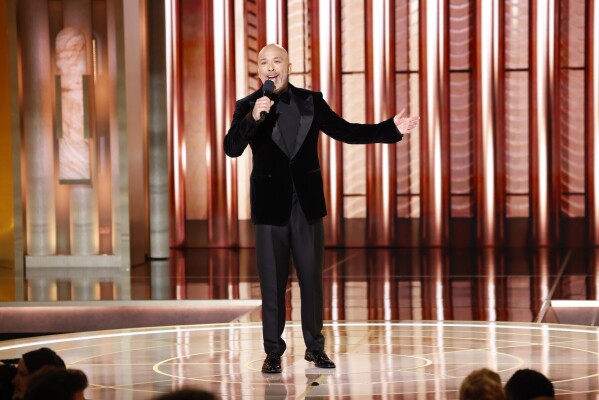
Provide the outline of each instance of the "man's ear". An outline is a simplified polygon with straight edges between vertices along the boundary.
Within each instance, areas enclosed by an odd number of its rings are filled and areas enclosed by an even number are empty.
[[[292,69],[292,65],[290,62],[288,65],[288,74],[290,74]]]

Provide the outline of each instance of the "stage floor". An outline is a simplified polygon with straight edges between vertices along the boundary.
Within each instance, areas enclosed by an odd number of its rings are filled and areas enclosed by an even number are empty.
[[[303,360],[304,347],[300,324],[299,286],[293,272],[288,286],[286,340],[289,348],[283,358],[283,374],[263,375],[260,370],[263,357],[260,317],[260,293],[253,249],[199,249],[173,253],[169,260],[151,261],[128,270],[72,268],[29,268],[22,279],[5,270],[0,276],[0,332],[5,339],[53,333],[58,335],[0,341],[0,359],[17,357],[27,351],[46,345],[57,350],[71,367],[84,370],[92,383],[85,396],[90,399],[151,399],[157,395],[184,386],[202,387],[218,393],[224,399],[256,398],[455,399],[462,379],[475,368],[487,367],[498,371],[505,382],[517,368],[535,368],[551,378],[561,399],[599,399],[599,249],[555,248],[509,250],[492,249],[326,249],[323,276],[326,350],[339,367],[334,370],[320,370]]]
[[[283,374],[261,374],[260,369],[263,357],[260,323],[240,323],[132,329],[69,334],[1,342],[0,359],[17,357],[22,353],[43,346],[54,348],[71,367],[83,370],[92,384],[85,392],[87,399],[147,399],[180,387],[198,387],[218,393],[222,399],[307,399],[311,398],[394,399],[456,399],[461,380],[474,369],[485,367],[498,371],[504,382],[519,368],[531,368],[541,371],[551,379],[561,399],[595,399],[599,394],[599,333],[596,328],[548,324],[419,321],[415,322],[372,322],[363,323],[338,321],[326,324],[327,351],[338,366],[333,370],[319,369],[303,360],[304,346],[299,323],[289,323],[284,334],[289,347],[283,358]]]

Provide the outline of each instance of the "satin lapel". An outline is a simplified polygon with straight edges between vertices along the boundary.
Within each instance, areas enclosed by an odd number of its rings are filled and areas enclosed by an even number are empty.
[[[275,123],[273,128],[271,137],[272,139],[275,143],[281,150],[285,154],[289,157],[289,150],[288,150],[284,140],[281,132],[280,132],[278,124]]]
[[[282,152],[288,156],[289,156],[289,150],[288,150],[277,124],[275,123],[272,130],[271,137],[275,144],[280,148]],[[250,109],[253,109],[255,102],[256,101],[250,101]],[[267,120],[261,123],[266,125]],[[274,113],[274,108],[273,111]]]
[[[300,111],[300,125],[298,130],[298,134],[296,140],[295,148],[291,156],[292,159],[297,153],[301,147],[306,138],[308,134],[313,121],[314,115],[314,104],[312,94],[309,97],[302,101],[296,96],[292,96],[292,101],[295,101]]]

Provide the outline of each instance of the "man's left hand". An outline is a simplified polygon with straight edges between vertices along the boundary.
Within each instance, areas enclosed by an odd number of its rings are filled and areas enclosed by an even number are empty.
[[[419,124],[420,118],[419,116],[407,117],[402,117],[405,112],[405,107],[393,119],[398,129],[402,134],[410,132],[413,129]]]

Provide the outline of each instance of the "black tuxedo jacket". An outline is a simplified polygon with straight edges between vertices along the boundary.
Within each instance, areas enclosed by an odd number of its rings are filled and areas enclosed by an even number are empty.
[[[224,138],[224,150],[229,157],[239,157],[249,144],[253,154],[253,167],[250,179],[250,199],[252,220],[254,224],[284,225],[288,222],[291,212],[293,189],[297,192],[299,202],[308,221],[316,220],[326,215],[326,207],[317,148],[320,130],[336,140],[352,144],[385,143],[395,143],[402,139],[402,135],[398,130],[392,118],[378,124],[363,124],[349,123],[333,112],[323,98],[322,93],[294,87],[290,83],[291,101],[296,102],[300,111],[300,123],[294,150],[288,150],[276,123],[276,109],[274,105],[263,122],[256,122],[252,116],[253,107],[257,99],[263,96],[262,88],[237,102],[230,129]]]

